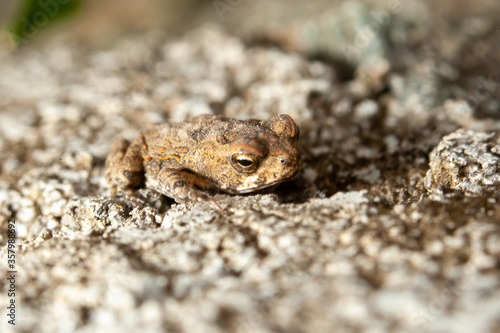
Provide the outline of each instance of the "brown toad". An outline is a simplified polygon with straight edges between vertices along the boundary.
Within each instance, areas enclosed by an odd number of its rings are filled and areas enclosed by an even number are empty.
[[[173,198],[178,202],[193,201],[207,201],[220,209],[215,200],[207,195],[207,191],[220,190],[233,194],[257,191],[290,179],[300,170],[301,164],[297,148],[298,128],[290,116],[286,115],[273,116],[270,121],[250,120],[246,121],[231,119],[220,116],[202,115],[180,123],[170,122],[152,127],[143,132],[131,142],[121,138],[114,141],[109,155],[106,161],[106,178],[112,189],[112,197],[118,188],[135,188],[145,186]]]

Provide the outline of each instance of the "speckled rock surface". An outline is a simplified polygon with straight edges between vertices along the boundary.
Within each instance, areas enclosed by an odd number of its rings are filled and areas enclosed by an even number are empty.
[[[404,8],[383,27],[375,62],[361,56],[349,79],[342,75],[342,52],[326,49],[333,63],[306,55],[314,46],[302,44],[299,32],[311,29],[311,20],[292,23],[285,47],[249,42],[210,24],[173,40],[156,31],[124,39],[108,49],[88,49],[63,35],[14,55],[0,53],[0,169],[0,241],[6,243],[8,219],[17,220],[17,294],[18,316],[15,329],[7,324],[2,311],[1,332],[371,332],[498,332],[500,328],[500,272],[499,143],[500,115],[498,82],[498,30],[489,14],[456,21],[444,18],[423,3],[417,8],[426,19],[418,22]],[[221,213],[205,203],[179,204],[150,190],[139,190],[135,201],[120,196],[112,202],[103,176],[104,162],[112,140],[119,135],[130,139],[147,125],[204,113],[223,114],[234,117],[267,119],[276,114],[288,112],[301,127],[300,148],[305,162],[301,177],[270,192],[239,196],[215,195],[224,209]],[[0,305],[8,304],[7,282],[1,279]],[[359,5],[359,22],[370,18],[370,7]],[[320,30],[339,19],[324,16],[316,28]],[[6,247],[1,250],[1,270],[6,271]],[[473,54],[471,45],[481,45]]]
[[[495,133],[488,133],[468,131],[461,129],[449,135],[445,136],[436,148],[430,153],[430,169],[427,174],[427,182],[426,186],[430,188],[449,189],[458,190],[467,194],[480,194],[490,190],[496,191],[500,184],[500,146]]]

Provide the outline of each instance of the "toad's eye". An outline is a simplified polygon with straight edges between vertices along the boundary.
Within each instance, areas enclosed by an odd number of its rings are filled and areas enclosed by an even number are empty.
[[[257,167],[258,161],[257,157],[253,155],[245,153],[236,153],[232,154],[231,159],[231,163],[236,170],[240,172],[246,173],[250,173],[255,171]]]

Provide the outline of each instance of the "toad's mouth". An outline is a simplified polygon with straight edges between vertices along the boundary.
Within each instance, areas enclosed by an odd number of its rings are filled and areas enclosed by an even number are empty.
[[[245,194],[254,192],[266,189],[278,184],[292,180],[298,174],[298,170],[288,176],[278,179],[274,181],[265,183],[257,184],[255,186],[249,187],[243,187],[237,188],[233,190],[229,189],[227,191],[234,194]]]

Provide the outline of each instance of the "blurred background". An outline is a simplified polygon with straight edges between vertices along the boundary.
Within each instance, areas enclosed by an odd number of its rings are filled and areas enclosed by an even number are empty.
[[[0,5],[0,24],[5,34],[17,41],[35,38],[47,38],[56,33],[71,33],[77,40],[95,44],[104,44],[112,42],[124,34],[144,32],[153,29],[161,29],[174,36],[208,22],[216,23],[224,26],[235,34],[241,35],[265,31],[277,25],[284,25],[304,18],[313,17],[333,8],[337,8],[340,3],[348,3],[354,1],[334,0],[317,0],[313,1],[287,0],[270,1],[260,0],[255,1],[243,0],[196,0],[174,1],[150,0],[139,1],[127,0],[86,0],[28,0],[18,1],[1,0]],[[367,0],[361,2],[370,6],[386,8],[397,2],[406,8],[424,3],[431,6],[436,16],[447,17],[457,20],[469,16],[498,13],[498,2],[494,0],[471,1],[467,0],[426,1],[415,0],[411,1]],[[420,12],[414,11],[408,14],[418,17]]]
[[[143,1],[123,0],[35,0],[13,1],[1,0],[0,5],[0,51],[11,53],[15,51],[32,50],[60,37],[64,39],[63,44],[74,43],[81,49],[111,49],[126,37],[135,36],[146,39],[145,33],[153,31],[162,36],[162,42],[174,40],[198,27],[210,24],[220,27],[232,36],[239,37],[246,46],[275,46],[282,50],[304,55],[309,59],[318,60],[334,69],[335,81],[348,82],[357,77],[382,77],[391,70],[403,73],[408,67],[417,72],[415,62],[420,63],[427,56],[442,60],[451,69],[435,74],[439,83],[452,84],[452,89],[442,90],[438,101],[422,101],[426,108],[432,108],[448,98],[463,98],[473,96],[479,80],[487,73],[498,74],[498,56],[500,6],[496,0],[448,0],[437,2],[426,0],[367,0],[363,1],[327,0],[305,1],[293,0],[268,1],[260,0],[196,0],[174,1],[148,0]],[[468,101],[478,117],[498,117],[498,104],[491,106],[471,97]],[[371,90],[383,91],[386,81],[371,82]],[[436,94],[435,86],[426,88],[418,94],[425,95]],[[488,92],[498,96],[498,91]]]
[[[301,1],[274,1],[272,3],[265,1],[225,0],[210,1],[204,0],[170,1],[152,0],[140,1],[124,0],[89,1],[69,0],[65,1],[51,0],[27,0],[23,1],[2,1],[0,8],[0,19],[5,31],[15,40],[31,39],[32,35],[37,38],[47,38],[52,34],[61,32],[73,34],[76,39],[93,44],[104,44],[112,42],[124,34],[144,32],[153,29],[161,29],[174,36],[207,22],[213,22],[227,27],[237,33],[241,33],[300,17],[304,17],[331,6],[334,2],[321,0],[305,3]],[[32,33],[33,29],[39,31]]]

